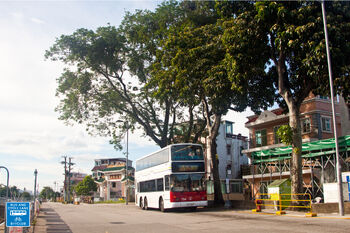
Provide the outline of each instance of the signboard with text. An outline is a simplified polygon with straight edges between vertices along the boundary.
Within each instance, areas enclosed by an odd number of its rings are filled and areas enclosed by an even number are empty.
[[[30,203],[28,202],[7,202],[6,205],[6,226],[9,227],[30,227]]]

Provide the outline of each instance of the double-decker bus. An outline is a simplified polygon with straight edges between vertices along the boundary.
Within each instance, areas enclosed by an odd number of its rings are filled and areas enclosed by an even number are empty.
[[[208,206],[205,182],[205,164],[202,145],[196,144],[184,143],[170,145],[156,152],[141,158],[136,161],[136,165],[135,178],[136,182],[135,201],[136,205],[143,209],[154,208],[159,208],[163,213],[166,209],[177,208],[190,208],[193,210],[200,206]]]

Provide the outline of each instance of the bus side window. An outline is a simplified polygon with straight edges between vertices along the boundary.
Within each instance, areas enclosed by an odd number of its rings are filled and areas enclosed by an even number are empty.
[[[163,182],[163,178],[159,179],[157,179],[157,191],[163,191],[164,189]]]
[[[169,191],[170,189],[169,184],[169,180],[170,176],[168,175],[166,176],[165,177],[165,191]]]

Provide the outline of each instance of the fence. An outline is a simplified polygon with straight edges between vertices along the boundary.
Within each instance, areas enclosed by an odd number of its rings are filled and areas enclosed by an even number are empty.
[[[229,181],[227,185],[226,180],[222,180],[220,181],[221,185],[221,191],[223,194],[236,193],[243,193],[243,180],[239,179],[235,180],[229,180]],[[214,194],[214,181],[210,180],[208,180],[206,184],[207,190],[207,194],[209,195]]]
[[[280,194],[276,193],[272,194],[261,193],[257,196],[261,197],[255,200],[256,204],[256,209],[253,210],[253,212],[261,212],[263,206],[264,207],[274,207],[275,210],[277,210],[276,213],[278,215],[286,214],[284,210],[288,209],[286,208],[305,209],[309,211],[305,214],[308,217],[312,217],[316,216],[316,214],[312,212],[312,202],[311,195],[307,193],[305,194]]]

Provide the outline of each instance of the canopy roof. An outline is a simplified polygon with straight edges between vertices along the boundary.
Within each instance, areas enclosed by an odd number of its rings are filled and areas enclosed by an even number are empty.
[[[335,154],[335,142],[334,138],[330,138],[332,139],[327,139],[316,141],[305,143],[302,144],[302,157],[315,157],[330,154]],[[254,164],[265,162],[270,162],[288,159],[290,159],[292,151],[292,146],[287,146],[285,147],[281,147],[265,150],[258,151],[256,152],[252,152],[251,156]],[[339,150],[340,152],[349,151],[350,149],[350,135],[346,135],[338,138]]]

